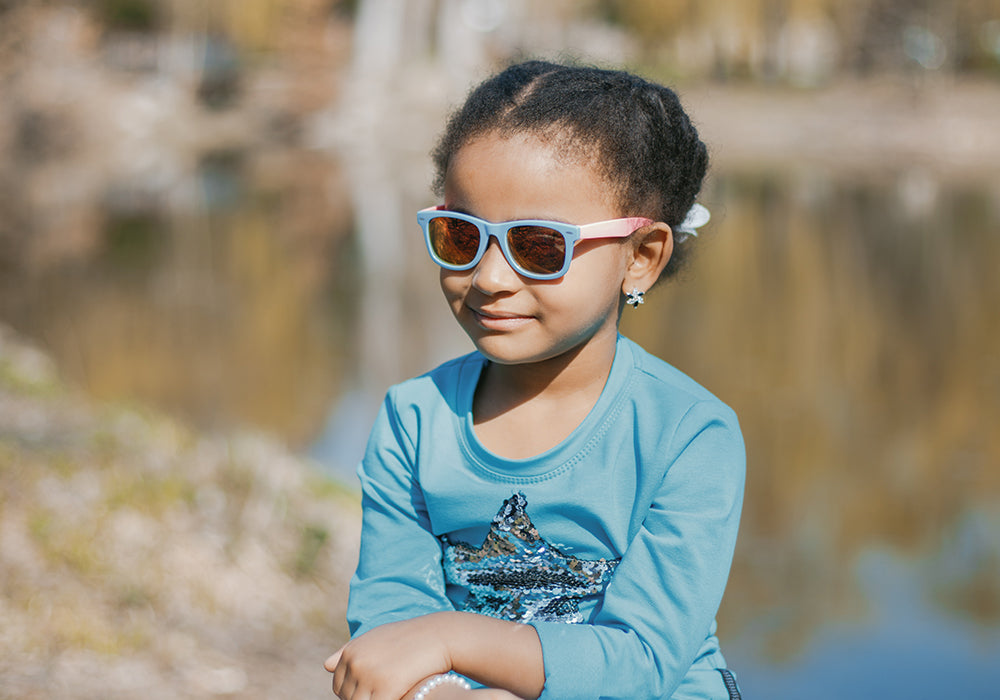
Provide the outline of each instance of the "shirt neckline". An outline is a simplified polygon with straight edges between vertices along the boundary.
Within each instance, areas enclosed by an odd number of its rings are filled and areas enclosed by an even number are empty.
[[[586,453],[612,420],[635,361],[632,349],[625,338],[618,335],[615,354],[610,372],[598,400],[584,419],[562,442],[535,456],[523,459],[511,459],[495,454],[482,444],[475,433],[472,412],[473,396],[480,377],[488,360],[477,352],[471,356],[475,361],[463,363],[457,389],[458,418],[461,423],[458,433],[461,437],[462,448],[473,467],[490,478],[507,480],[548,478],[571,466]]]

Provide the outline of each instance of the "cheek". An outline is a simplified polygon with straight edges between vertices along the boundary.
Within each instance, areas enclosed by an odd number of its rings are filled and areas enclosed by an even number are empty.
[[[627,247],[616,242],[606,241],[586,241],[595,244],[592,248],[582,250],[577,254],[570,269],[570,274],[589,279],[594,288],[618,289],[625,277],[630,260],[629,251]]]
[[[464,296],[464,291],[467,286],[467,281],[468,275],[465,273],[446,270],[442,268],[440,271],[439,282],[441,289],[448,303],[452,304]]]

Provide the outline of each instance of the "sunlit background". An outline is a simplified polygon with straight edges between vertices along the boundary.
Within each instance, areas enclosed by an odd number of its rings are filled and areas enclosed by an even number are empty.
[[[204,436],[241,435],[287,471],[289,458],[346,485],[345,513],[355,519],[352,471],[385,388],[470,348],[442,300],[413,215],[434,202],[428,153],[446,114],[476,81],[517,56],[569,57],[630,69],[675,86],[713,152],[713,166],[701,199],[714,212],[689,270],[627,313],[623,331],[704,384],[738,411],[748,443],[748,488],[740,539],[720,622],[720,638],[746,698],[988,698],[1000,688],[1000,33],[999,0],[356,0],[94,0],[0,1],[0,325],[50,359],[61,380],[97,404],[167,415],[193,434],[162,449],[176,451]],[[323,674],[265,690],[232,640],[218,634],[218,664],[195,673],[182,664],[194,653],[152,583],[127,585],[116,609],[145,632],[108,643],[90,630],[102,617],[62,613],[23,583],[34,564],[10,553],[56,542],[76,585],[107,586],[110,564],[81,569],[79,550],[54,537],[64,510],[30,511],[34,469],[54,474],[36,492],[74,482],[75,461],[51,457],[63,438],[58,397],[29,422],[21,411],[0,424],[0,537],[0,651],[18,663],[0,661],[0,697],[134,697],[152,668],[178,685],[156,690],[166,697],[330,697]],[[230,477],[185,497],[202,512],[244,507],[253,488]],[[148,650],[161,629],[172,629],[171,656],[186,671],[120,661]],[[327,540],[308,522],[294,545],[300,578]],[[26,638],[8,623],[27,609],[56,636]],[[80,690],[67,678],[115,657],[115,670]],[[301,661],[317,668],[339,637]],[[222,547],[233,565],[247,569],[241,550]],[[22,540],[12,524],[23,509],[29,524]],[[306,637],[291,619],[281,634]],[[263,660],[271,652],[263,640],[252,649]]]

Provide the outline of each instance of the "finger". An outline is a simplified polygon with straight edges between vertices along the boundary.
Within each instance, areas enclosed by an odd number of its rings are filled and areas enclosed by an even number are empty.
[[[333,691],[337,696],[343,700],[347,700],[350,695],[348,691],[351,690],[356,683],[352,681],[350,683],[348,675],[343,667],[338,667],[333,677],[332,686]]]
[[[333,691],[340,700],[352,700],[357,691],[357,684],[352,678],[338,678],[335,674],[333,684]]]
[[[324,666],[327,671],[331,673],[335,672],[338,664],[343,652],[343,647],[342,647],[325,660]]]
[[[341,666],[334,666],[332,684],[332,688],[335,694],[342,698],[341,693],[345,680],[345,669]],[[329,671],[329,666],[326,667]]]

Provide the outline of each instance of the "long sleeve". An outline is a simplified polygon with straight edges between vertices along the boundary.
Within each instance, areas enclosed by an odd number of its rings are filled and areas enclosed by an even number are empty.
[[[548,622],[533,622],[542,643],[546,677],[543,698],[669,698],[681,682],[699,683],[691,667],[699,654],[718,652],[704,649],[705,640],[714,636],[714,617],[722,597],[734,549],[743,494],[745,459],[743,443],[734,415],[715,401],[696,404],[678,425],[664,458],[672,461],[637,534],[630,543],[605,592],[603,604],[590,624],[571,625]],[[718,683],[718,675],[707,671],[712,683]]]
[[[644,699],[727,697],[717,669],[726,666],[715,635],[715,617],[728,577],[741,510],[745,473],[744,445],[735,414],[717,398],[678,371],[622,338],[613,368],[600,400],[573,434],[551,450],[527,460],[506,459],[487,450],[475,436],[471,405],[483,358],[471,354],[391,389],[379,414],[359,471],[363,493],[363,523],[360,564],[351,584],[348,618],[354,636],[382,624],[440,611],[464,610],[532,625],[541,641],[545,678],[541,700],[612,698]]]
[[[347,620],[353,637],[379,625],[438,611],[455,609],[446,596],[441,563],[441,544],[431,532],[422,492],[415,480],[415,449],[412,436],[408,433],[394,407],[390,393],[383,404],[373,427],[364,458],[358,469],[362,490],[363,520],[359,564],[351,583]]]

